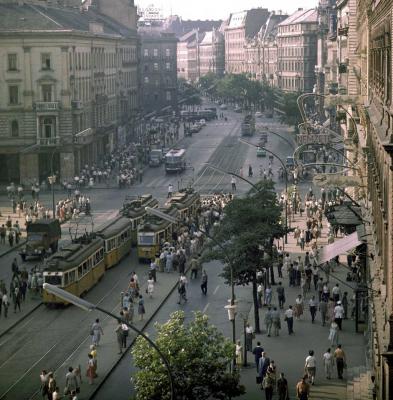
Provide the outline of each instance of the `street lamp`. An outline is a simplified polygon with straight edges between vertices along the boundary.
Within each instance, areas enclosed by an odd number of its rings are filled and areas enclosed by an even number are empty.
[[[127,325],[131,329],[144,338],[157,352],[160,356],[167,370],[171,393],[171,399],[174,400],[175,396],[173,373],[170,366],[169,362],[167,358],[162,352],[156,344],[150,338],[137,328],[123,319],[108,311],[102,308],[95,304],[91,303],[76,296],[54,285],[43,283],[43,289],[52,294],[86,311],[91,311],[96,310],[101,312],[117,320],[121,319],[121,322]]]
[[[239,141],[250,146],[257,147],[258,149],[258,147],[264,150],[273,156],[278,159],[285,172],[284,176],[285,180],[285,233],[285,244],[289,243],[288,242],[287,232],[288,228],[288,171],[284,163],[280,157],[276,154],[265,147],[256,145],[256,144],[251,143],[243,139],[239,138]],[[283,249],[284,251],[284,247],[283,245]]]

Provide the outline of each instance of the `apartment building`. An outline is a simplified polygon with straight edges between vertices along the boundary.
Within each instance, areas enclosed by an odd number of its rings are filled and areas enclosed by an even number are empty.
[[[225,67],[225,52],[224,37],[223,33],[218,30],[214,29],[211,31],[206,32],[202,40],[199,45],[199,68],[200,76],[203,76],[209,73],[213,73],[221,77],[224,73]]]

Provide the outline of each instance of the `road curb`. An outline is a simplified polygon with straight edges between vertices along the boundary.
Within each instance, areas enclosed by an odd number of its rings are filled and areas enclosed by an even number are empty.
[[[14,251],[14,250],[19,248],[23,246],[25,243],[26,245],[27,240],[25,240],[19,243],[19,244],[9,248],[9,249],[4,252],[0,254],[0,258],[2,258],[2,257],[7,255]]]
[[[43,305],[43,302],[41,302],[38,304],[26,314],[5,330],[4,331],[0,333],[0,338],[7,334],[9,332],[17,326],[24,320],[40,307]]]
[[[122,354],[105,375],[101,382],[96,386],[92,394],[88,396],[88,400],[93,400],[103,385],[123,358],[127,354],[134,344],[139,335],[136,335],[134,339],[130,343]],[[167,295],[165,296],[160,304],[151,316],[146,322],[140,330],[144,331],[169,298],[175,290],[178,285],[178,280],[175,285],[171,288]],[[185,270],[185,273],[189,272],[190,266]]]

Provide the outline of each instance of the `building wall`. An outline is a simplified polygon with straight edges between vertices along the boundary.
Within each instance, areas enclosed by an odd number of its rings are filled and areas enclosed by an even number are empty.
[[[231,73],[240,73],[244,72],[245,50],[244,52],[245,36],[245,27],[233,29],[226,28],[225,32],[225,68],[226,72]]]
[[[54,171],[59,173],[61,180],[72,179],[85,164],[99,163],[103,156],[127,139],[118,134],[119,127],[130,132],[132,128],[132,120],[139,108],[138,99],[139,80],[137,71],[139,54],[137,37],[129,38],[119,38],[87,33],[83,35],[61,32],[50,34],[12,34],[0,32],[0,132],[0,158],[4,157],[2,164],[8,166],[2,175],[3,181],[17,180],[23,183],[46,180],[50,170],[50,160],[53,153],[60,153],[59,158],[55,157]],[[10,104],[10,89],[13,93],[12,97],[16,104]],[[20,165],[14,165],[17,157]]]
[[[280,24],[278,28],[277,42],[278,46],[278,60],[279,86],[285,91],[293,91],[312,92],[315,82],[315,66],[317,62],[317,23],[304,23],[289,24],[289,25]]]

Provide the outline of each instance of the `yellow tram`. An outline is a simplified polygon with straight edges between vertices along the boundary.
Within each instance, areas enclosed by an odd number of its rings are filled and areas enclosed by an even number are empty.
[[[145,207],[156,208],[158,207],[158,199],[153,198],[151,194],[146,194],[141,196],[131,198],[127,198],[120,212],[122,216],[129,218],[131,225],[131,231],[132,245],[135,246],[137,245],[137,234],[138,226],[142,223],[146,213]]]
[[[168,199],[166,203],[167,206],[174,206],[178,210],[179,216],[179,220],[183,221],[190,217],[195,217],[199,208],[201,204],[200,199],[200,194],[196,192],[192,189],[186,189],[186,190],[174,193],[171,198]]]
[[[177,229],[178,225],[177,223],[170,222],[154,215],[146,215],[144,222],[138,227],[138,257],[140,261],[152,260],[160,251],[160,246],[161,244],[171,240],[173,231]],[[164,213],[173,218],[178,218],[178,212],[175,206],[165,206],[159,209],[160,212]]]
[[[96,233],[96,234],[104,240],[105,252],[104,256],[106,269],[113,267],[121,261],[126,255],[130,253],[132,244],[132,231],[131,224],[129,219],[118,215],[115,219],[111,220],[104,225],[101,226]]]
[[[66,246],[49,258],[47,259],[46,266],[43,272],[44,282],[57,286],[77,296],[80,296],[89,291],[102,277],[105,273],[104,244],[104,239],[97,238],[86,238],[78,243],[73,243]],[[54,295],[50,294],[44,290],[43,295],[43,302],[46,304],[67,304],[65,301]]]

